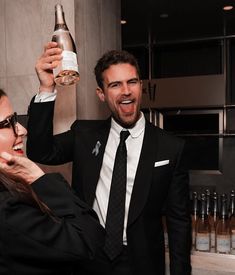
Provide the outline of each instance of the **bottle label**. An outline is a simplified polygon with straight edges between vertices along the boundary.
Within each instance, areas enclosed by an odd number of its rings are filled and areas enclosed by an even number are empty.
[[[74,71],[78,73],[79,73],[77,61],[77,57],[76,53],[67,50],[63,50],[62,55],[63,58],[60,65],[58,66],[53,70],[54,76],[56,76],[62,72],[65,71]]]
[[[225,253],[229,253],[230,251],[230,235],[217,235],[217,241],[216,239],[217,243],[217,252]]]
[[[194,247],[195,243],[195,230],[192,230],[192,244]]]
[[[235,230],[233,230],[232,229],[231,234],[232,248],[235,249]]]
[[[164,235],[165,247],[168,247],[168,233],[166,232],[164,232]]]
[[[201,233],[197,233],[196,238],[196,250],[201,251],[209,251],[210,249],[210,236],[209,234]]]
[[[64,50],[62,53],[63,58],[62,61],[62,70],[70,70],[78,72],[77,56],[76,53],[75,53],[71,51]]]
[[[211,247],[214,248],[215,246],[215,232],[211,232]]]

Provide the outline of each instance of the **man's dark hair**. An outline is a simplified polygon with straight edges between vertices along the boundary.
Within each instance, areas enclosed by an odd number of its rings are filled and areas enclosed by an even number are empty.
[[[133,55],[126,51],[122,51],[113,50],[106,52],[97,62],[96,67],[95,65],[94,71],[97,83],[100,88],[103,89],[103,75],[102,77],[103,72],[107,69],[112,65],[115,65],[125,63],[129,64],[135,67],[139,78],[140,76],[140,71],[138,63],[136,59]]]
[[[0,98],[4,96],[7,96],[5,92],[1,89],[0,90]]]

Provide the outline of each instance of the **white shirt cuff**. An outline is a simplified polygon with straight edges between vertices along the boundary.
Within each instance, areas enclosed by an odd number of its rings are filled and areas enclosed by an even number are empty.
[[[57,95],[57,91],[55,89],[54,92],[50,93],[52,92],[41,92],[36,95],[34,101],[34,103],[47,102],[55,101]]]

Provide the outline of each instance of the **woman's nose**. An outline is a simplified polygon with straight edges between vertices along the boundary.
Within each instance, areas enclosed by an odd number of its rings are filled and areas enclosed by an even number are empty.
[[[24,128],[18,121],[16,125],[17,126],[15,126],[17,131],[16,131],[18,136],[19,136],[23,137],[27,135],[27,131],[26,128]]]

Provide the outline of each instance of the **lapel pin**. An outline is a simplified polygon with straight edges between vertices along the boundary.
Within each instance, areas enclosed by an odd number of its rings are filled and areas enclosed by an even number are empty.
[[[101,145],[100,141],[97,141],[97,142],[93,150],[92,151],[92,155],[93,153],[96,157],[98,155],[99,151],[99,149]]]

